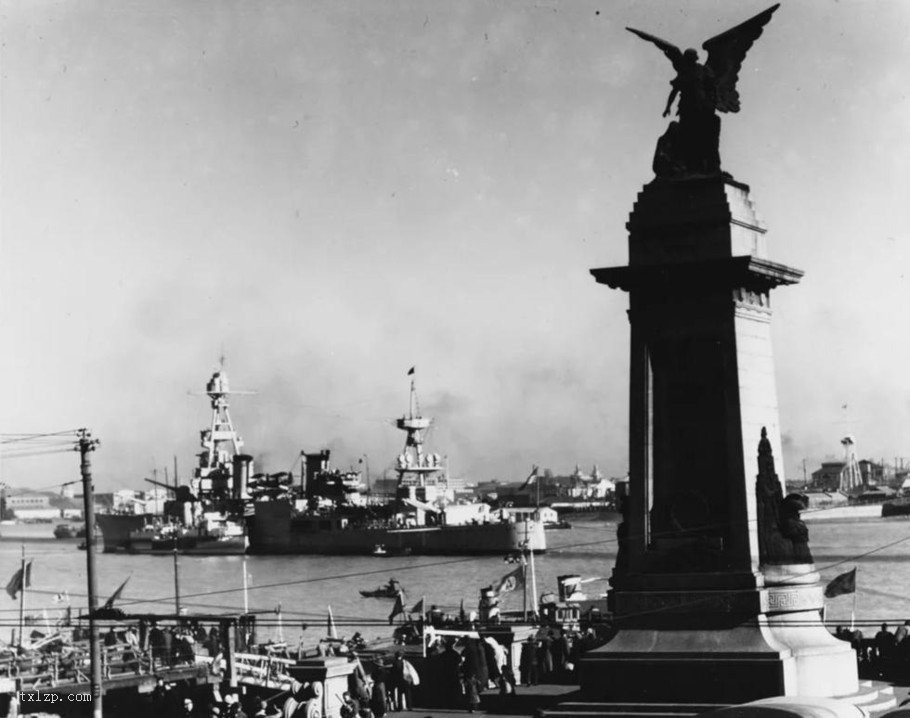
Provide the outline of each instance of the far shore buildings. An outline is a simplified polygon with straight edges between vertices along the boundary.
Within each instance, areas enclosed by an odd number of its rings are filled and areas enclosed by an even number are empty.
[[[616,485],[627,479],[614,479],[606,478],[595,465],[590,473],[583,472],[577,464],[574,471],[567,475],[556,475],[551,470],[546,469],[522,483],[502,483],[498,481],[479,482],[473,489],[478,498],[491,500],[502,505],[511,504],[518,507],[538,505],[554,506],[583,503],[597,504],[611,501],[616,491]]]
[[[69,490],[58,493],[41,491],[15,490],[4,491],[0,512],[2,519],[27,521],[82,520],[84,511],[82,495]],[[157,488],[149,491],[138,491],[126,489],[110,493],[99,492],[94,495],[95,512],[110,512],[134,514],[155,513],[162,513],[167,495],[166,491]]]
[[[910,494],[910,477],[903,467],[889,466],[883,460],[878,462],[868,459],[857,460],[855,439],[850,435],[840,440],[844,450],[844,459],[824,461],[818,469],[812,472],[811,479],[805,490],[811,508],[820,508],[850,503],[874,503],[884,501],[894,497],[898,492]]]

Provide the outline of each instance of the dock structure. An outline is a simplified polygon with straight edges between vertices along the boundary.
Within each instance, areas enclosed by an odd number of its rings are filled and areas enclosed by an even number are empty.
[[[300,698],[305,688],[316,691],[315,699],[323,716],[339,716],[341,695],[345,692],[353,666],[346,657],[318,655],[315,651],[289,651],[283,646],[260,645],[256,641],[255,614],[124,614],[94,618],[102,642],[99,653],[101,683],[106,711],[123,712],[144,704],[161,685],[178,687],[178,694],[196,699],[236,690],[274,699]],[[64,643],[62,651],[51,653],[29,651],[0,661],[0,692],[51,693],[59,695],[65,714],[83,714],[87,708],[67,696],[93,695],[92,664],[87,644],[81,639],[86,630],[78,626],[72,630],[77,640],[64,642],[62,633],[53,639]],[[79,622],[89,620],[86,614],[77,618]]]

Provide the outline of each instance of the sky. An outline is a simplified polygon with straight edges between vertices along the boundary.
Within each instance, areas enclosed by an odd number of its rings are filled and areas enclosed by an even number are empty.
[[[177,459],[181,478],[187,478],[210,410],[200,391],[223,355],[232,387],[256,392],[232,399],[232,416],[260,470],[279,471],[293,467],[300,450],[332,449],[335,466],[369,465],[373,477],[392,465],[404,441],[390,421],[408,408],[408,368],[415,366],[421,410],[436,419],[427,442],[464,479],[522,480],[534,463],[567,474],[578,464],[618,477],[628,469],[628,296],[595,283],[588,269],[627,263],[627,217],[649,170],[673,69],[660,51],[623,30],[629,25],[692,48],[766,8],[768,2],[592,1],[356,1],[0,0],[0,433],[41,433],[88,427],[102,443],[92,458],[97,490],[144,486],[143,479]],[[841,451],[840,437],[853,434],[861,458],[910,457],[910,388],[906,379],[910,206],[909,4],[900,0],[784,2],[746,58],[739,80],[742,112],[723,116],[721,155],[724,168],[747,185],[768,233],[770,259],[805,270],[801,284],[775,290],[773,337],[784,448],[783,469],[791,479]],[[4,483],[39,488],[79,478],[76,454],[0,460]]]

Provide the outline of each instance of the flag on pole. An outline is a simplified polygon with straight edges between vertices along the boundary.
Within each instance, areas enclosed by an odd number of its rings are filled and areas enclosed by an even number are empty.
[[[404,614],[405,610],[403,602],[403,593],[400,589],[397,594],[394,606],[389,616],[389,626],[393,623],[394,619],[397,615]]]
[[[108,598],[103,607],[103,609],[108,610],[112,609],[115,601],[119,599],[125,587],[131,576],[128,576],[126,580],[118,587],[112,595]]]
[[[425,602],[423,597],[407,612],[414,614],[421,614],[425,613]]]
[[[530,485],[532,482],[536,480],[538,473],[538,466],[534,465],[532,469],[530,474],[525,481],[521,486],[520,489],[523,489]]]
[[[524,575],[524,566],[522,565],[504,576],[498,583],[495,588],[498,595],[514,591],[524,585],[525,578]]]
[[[414,366],[412,366],[407,373],[407,376],[411,376],[415,374],[416,367]]]
[[[20,567],[14,574],[6,586],[6,591],[13,600],[17,599],[19,591],[31,585],[30,576],[31,572],[32,560],[25,564],[23,575],[23,568]]]
[[[338,635],[332,611],[331,606],[328,606],[327,625],[327,637],[331,639],[338,639]]]
[[[828,583],[824,592],[825,597],[832,598],[842,595],[856,592],[856,567],[852,570],[837,576]]]

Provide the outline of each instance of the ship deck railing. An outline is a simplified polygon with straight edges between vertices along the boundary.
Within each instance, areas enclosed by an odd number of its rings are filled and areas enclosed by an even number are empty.
[[[58,690],[89,682],[90,666],[88,649],[80,646],[73,646],[71,652],[42,656],[10,657],[0,662],[0,677],[18,680],[24,689],[52,688]],[[102,680],[109,681],[125,677],[154,675],[162,671],[193,666],[206,660],[204,655],[190,657],[164,656],[154,656],[152,649],[142,650],[128,644],[101,646],[102,670]]]

